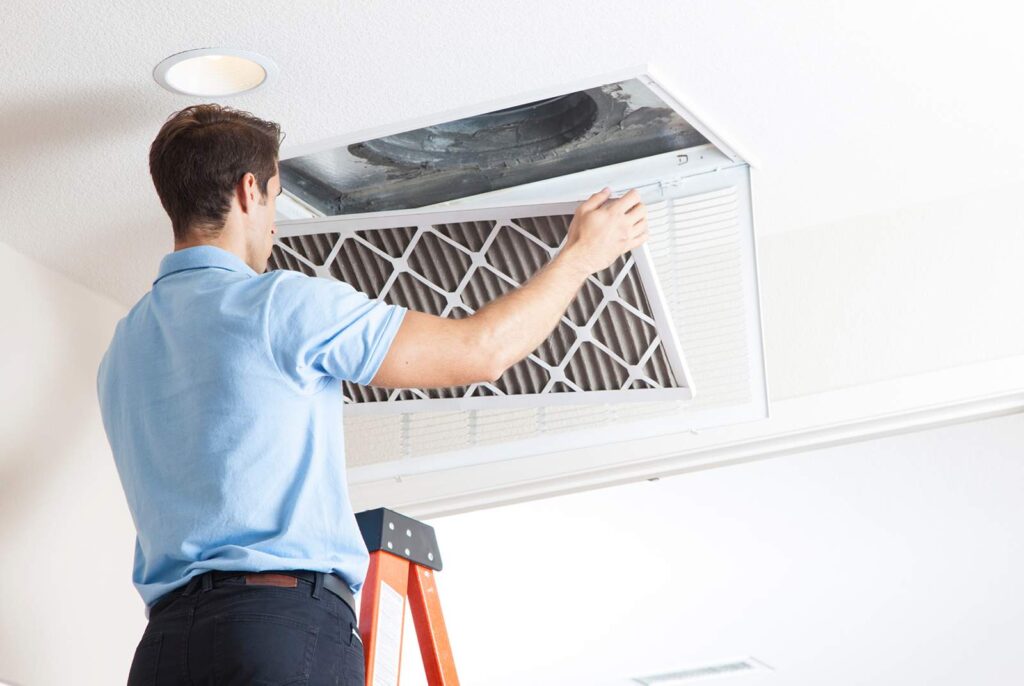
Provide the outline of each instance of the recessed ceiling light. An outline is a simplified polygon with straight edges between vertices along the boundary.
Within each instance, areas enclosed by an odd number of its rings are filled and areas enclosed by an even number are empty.
[[[267,57],[248,51],[220,48],[205,48],[185,51],[166,58],[157,65],[153,73],[154,79],[164,88],[175,93],[197,96],[229,96],[253,90],[267,82],[277,71],[276,64]]]

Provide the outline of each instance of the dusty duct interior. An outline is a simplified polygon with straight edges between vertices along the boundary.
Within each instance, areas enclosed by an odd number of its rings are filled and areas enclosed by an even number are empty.
[[[566,237],[571,215],[517,218],[509,221],[479,221],[354,231],[349,235],[326,233],[281,237],[274,247],[268,268],[297,270],[311,276],[328,274],[375,298],[445,317],[465,317],[496,297],[521,284],[549,260]],[[656,328],[652,311],[633,257],[624,255],[609,268],[589,278],[552,334],[529,356],[509,369],[497,381],[452,388],[384,390],[344,382],[345,398],[354,404],[487,396],[507,396],[594,391],[659,389],[680,387]]]
[[[576,92],[280,161],[283,187],[324,216],[415,208],[704,144],[705,138],[636,78]]]

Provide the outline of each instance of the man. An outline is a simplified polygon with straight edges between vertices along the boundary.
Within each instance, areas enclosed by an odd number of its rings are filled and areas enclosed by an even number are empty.
[[[120,321],[98,371],[98,393],[106,431],[137,532],[133,580],[146,605],[148,625],[138,645],[129,675],[129,684],[240,683],[363,684],[363,655],[351,596],[362,585],[369,560],[348,499],[342,435],[342,380],[384,387],[445,387],[494,380],[546,339],[586,278],[647,239],[646,211],[635,191],[610,201],[608,188],[590,197],[576,209],[563,250],[525,284],[461,320],[446,319],[373,300],[345,284],[284,270],[265,273],[275,231],[275,199],[281,189],[277,163],[280,128],[249,114],[214,105],[196,105],[171,115],[150,147],[150,170],[157,193],[172,222],[175,250],[164,257],[151,290]]]

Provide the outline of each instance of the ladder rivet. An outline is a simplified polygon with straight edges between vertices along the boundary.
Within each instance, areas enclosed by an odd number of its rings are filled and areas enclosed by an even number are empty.
[[[406,532],[407,537],[411,537],[412,535],[412,533],[410,529],[407,529]]]
[[[394,549],[393,548],[392,542],[388,541],[387,543],[387,547],[390,549]]]
[[[410,551],[407,547],[405,550],[405,555],[408,556],[410,555]]]
[[[434,557],[432,552],[428,552],[428,560],[433,561]]]
[[[394,523],[390,521],[388,525],[390,530],[394,530],[395,528]]]

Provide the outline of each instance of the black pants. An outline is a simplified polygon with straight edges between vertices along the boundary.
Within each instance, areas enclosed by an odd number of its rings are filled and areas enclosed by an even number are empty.
[[[355,615],[347,603],[323,587],[323,574],[306,573],[311,579],[299,579],[296,588],[246,584],[243,573],[213,582],[209,573],[194,577],[189,584],[160,598],[150,611],[149,622],[135,652],[128,679],[129,686],[158,685],[223,686],[236,684],[364,686],[364,655]]]

